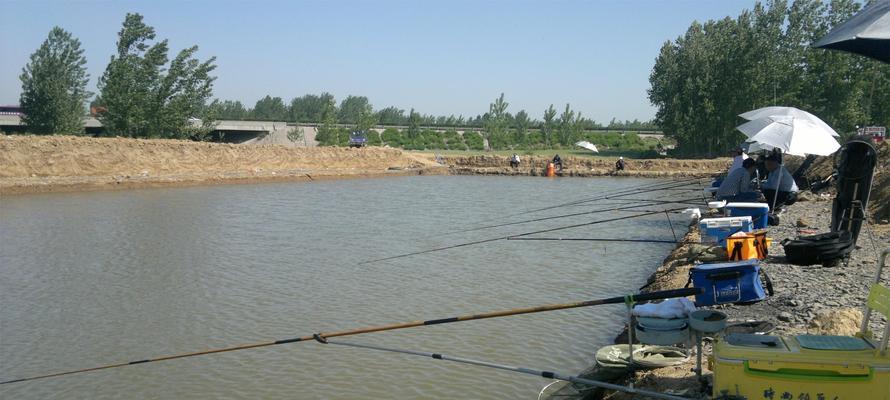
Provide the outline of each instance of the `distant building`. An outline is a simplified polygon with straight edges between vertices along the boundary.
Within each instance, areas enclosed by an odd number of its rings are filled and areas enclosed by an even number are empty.
[[[871,137],[875,143],[879,143],[884,141],[886,137],[886,127],[880,126],[870,126],[868,127],[859,128],[857,131],[859,135]]]

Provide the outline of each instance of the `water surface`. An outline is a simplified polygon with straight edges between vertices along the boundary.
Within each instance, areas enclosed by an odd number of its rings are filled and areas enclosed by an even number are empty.
[[[616,206],[616,201],[577,205],[503,220],[504,215],[658,181],[628,178],[565,179],[439,176],[137,190],[132,191],[6,196],[0,202],[0,380],[205,349],[381,324],[622,295],[640,286],[673,246],[661,244],[572,242],[499,241],[371,264],[358,263],[386,256],[630,214],[613,212],[447,235],[441,234],[486,224]],[[133,366],[0,387],[0,397],[12,399],[129,398],[269,398],[334,399],[461,398],[496,399],[534,398],[547,379],[421,358],[310,342]],[[597,348],[610,342],[622,322],[622,305],[589,308],[408,329],[341,339],[473,358],[575,374],[590,364]],[[673,238],[663,215],[553,232],[540,236]],[[632,195],[636,198],[682,196],[682,191]]]

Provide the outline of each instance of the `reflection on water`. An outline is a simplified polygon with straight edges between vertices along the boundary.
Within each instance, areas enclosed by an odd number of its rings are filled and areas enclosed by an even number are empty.
[[[670,249],[671,244],[499,241],[371,264],[358,262],[413,251],[623,215],[614,212],[448,235],[441,234],[480,225],[479,221],[654,181],[638,179],[560,179],[473,177],[407,177],[403,178],[141,190],[118,192],[13,196],[0,202],[0,380],[176,353],[379,324],[620,295],[637,289]],[[155,363],[0,387],[0,398],[339,398],[534,398],[546,380],[494,370],[358,349],[302,343]],[[606,306],[426,327],[365,335],[360,341],[564,372],[578,372],[590,363],[597,348],[611,340],[621,323],[621,306]],[[663,215],[561,231],[560,236],[672,238]],[[530,216],[555,215],[603,207],[597,204],[554,209]]]

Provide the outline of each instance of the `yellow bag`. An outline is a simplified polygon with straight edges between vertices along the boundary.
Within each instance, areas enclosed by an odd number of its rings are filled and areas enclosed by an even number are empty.
[[[727,237],[726,250],[730,261],[739,261],[751,259],[765,259],[768,255],[768,250],[771,240],[766,237],[767,230],[759,230],[742,236],[743,235]]]

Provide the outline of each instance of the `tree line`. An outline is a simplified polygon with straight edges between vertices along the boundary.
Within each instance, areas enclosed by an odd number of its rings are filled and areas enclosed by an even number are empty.
[[[210,73],[216,68],[214,58],[202,61],[194,57],[199,47],[193,46],[179,51],[172,60],[168,58],[169,48],[167,39],[157,41],[154,28],[145,24],[140,14],[127,14],[118,35],[116,49],[98,83],[99,93],[91,104],[108,135],[139,137],[204,139],[210,131],[209,120],[204,119],[215,79]],[[85,68],[86,60],[79,40],[59,27],[54,27],[38,50],[32,54],[21,75],[22,87],[20,102],[24,114],[22,120],[30,132],[38,134],[84,134],[85,105],[93,94],[85,89],[90,79]]]
[[[238,101],[216,99],[208,105],[210,113],[218,119],[229,120],[262,120],[307,123],[323,123],[327,110],[332,110],[341,124],[357,124],[363,112],[373,114],[378,125],[393,126],[407,126],[415,119],[420,125],[433,127],[482,128],[490,117],[489,113],[466,117],[462,115],[439,116],[419,113],[412,108],[408,111],[395,106],[390,106],[375,110],[366,96],[349,95],[338,104],[334,95],[324,92],[320,94],[308,94],[293,98],[289,103],[280,97],[266,96],[256,102],[251,108]],[[640,131],[649,130],[657,130],[658,126],[652,121],[627,120],[621,121],[614,118],[606,125],[587,118],[579,118],[585,130],[599,129]],[[540,128],[544,121],[531,118],[526,110],[520,110],[515,115],[507,112],[502,116],[509,125],[515,128],[525,125],[531,128]]]
[[[494,148],[522,145],[568,145],[584,131],[594,129],[633,130],[654,130],[658,128],[650,121],[619,121],[615,119],[604,125],[583,116],[568,105],[559,117],[552,105],[544,111],[542,120],[534,119],[524,110],[511,114],[502,94],[487,113],[474,116],[436,116],[391,106],[375,110],[366,96],[348,96],[338,104],[331,93],[309,94],[294,98],[287,105],[281,97],[264,96],[250,108],[238,101],[211,99],[213,91],[215,56],[203,61],[196,58],[197,46],[182,49],[171,61],[167,39],[157,40],[154,28],[146,24],[139,13],[127,14],[118,35],[116,49],[98,83],[99,92],[90,103],[90,108],[102,123],[105,135],[133,137],[208,139],[212,121],[222,119],[247,120],[269,120],[319,124],[320,135],[325,143],[339,143],[339,125],[344,124],[363,130],[378,125],[407,126],[406,136],[413,141],[422,127],[482,128]],[[30,132],[38,134],[84,134],[83,121],[87,115],[85,106],[93,95],[86,89],[89,79],[85,66],[86,60],[80,41],[60,27],[54,27],[42,45],[32,54],[21,75],[22,89],[20,104],[24,112],[23,121]],[[543,132],[542,140],[527,135],[535,130]]]
[[[722,153],[743,141],[745,137],[734,128],[743,122],[737,114],[769,105],[793,106],[814,113],[840,133],[853,131],[857,125],[890,125],[890,66],[867,58],[842,52],[813,48],[812,44],[828,33],[831,28],[851,17],[861,6],[853,0],[793,0],[773,0],[764,4],[759,2],[736,17],[691,24],[686,33],[662,46],[650,76],[649,100],[658,108],[655,121],[666,134],[676,139],[679,156],[710,156]]]

